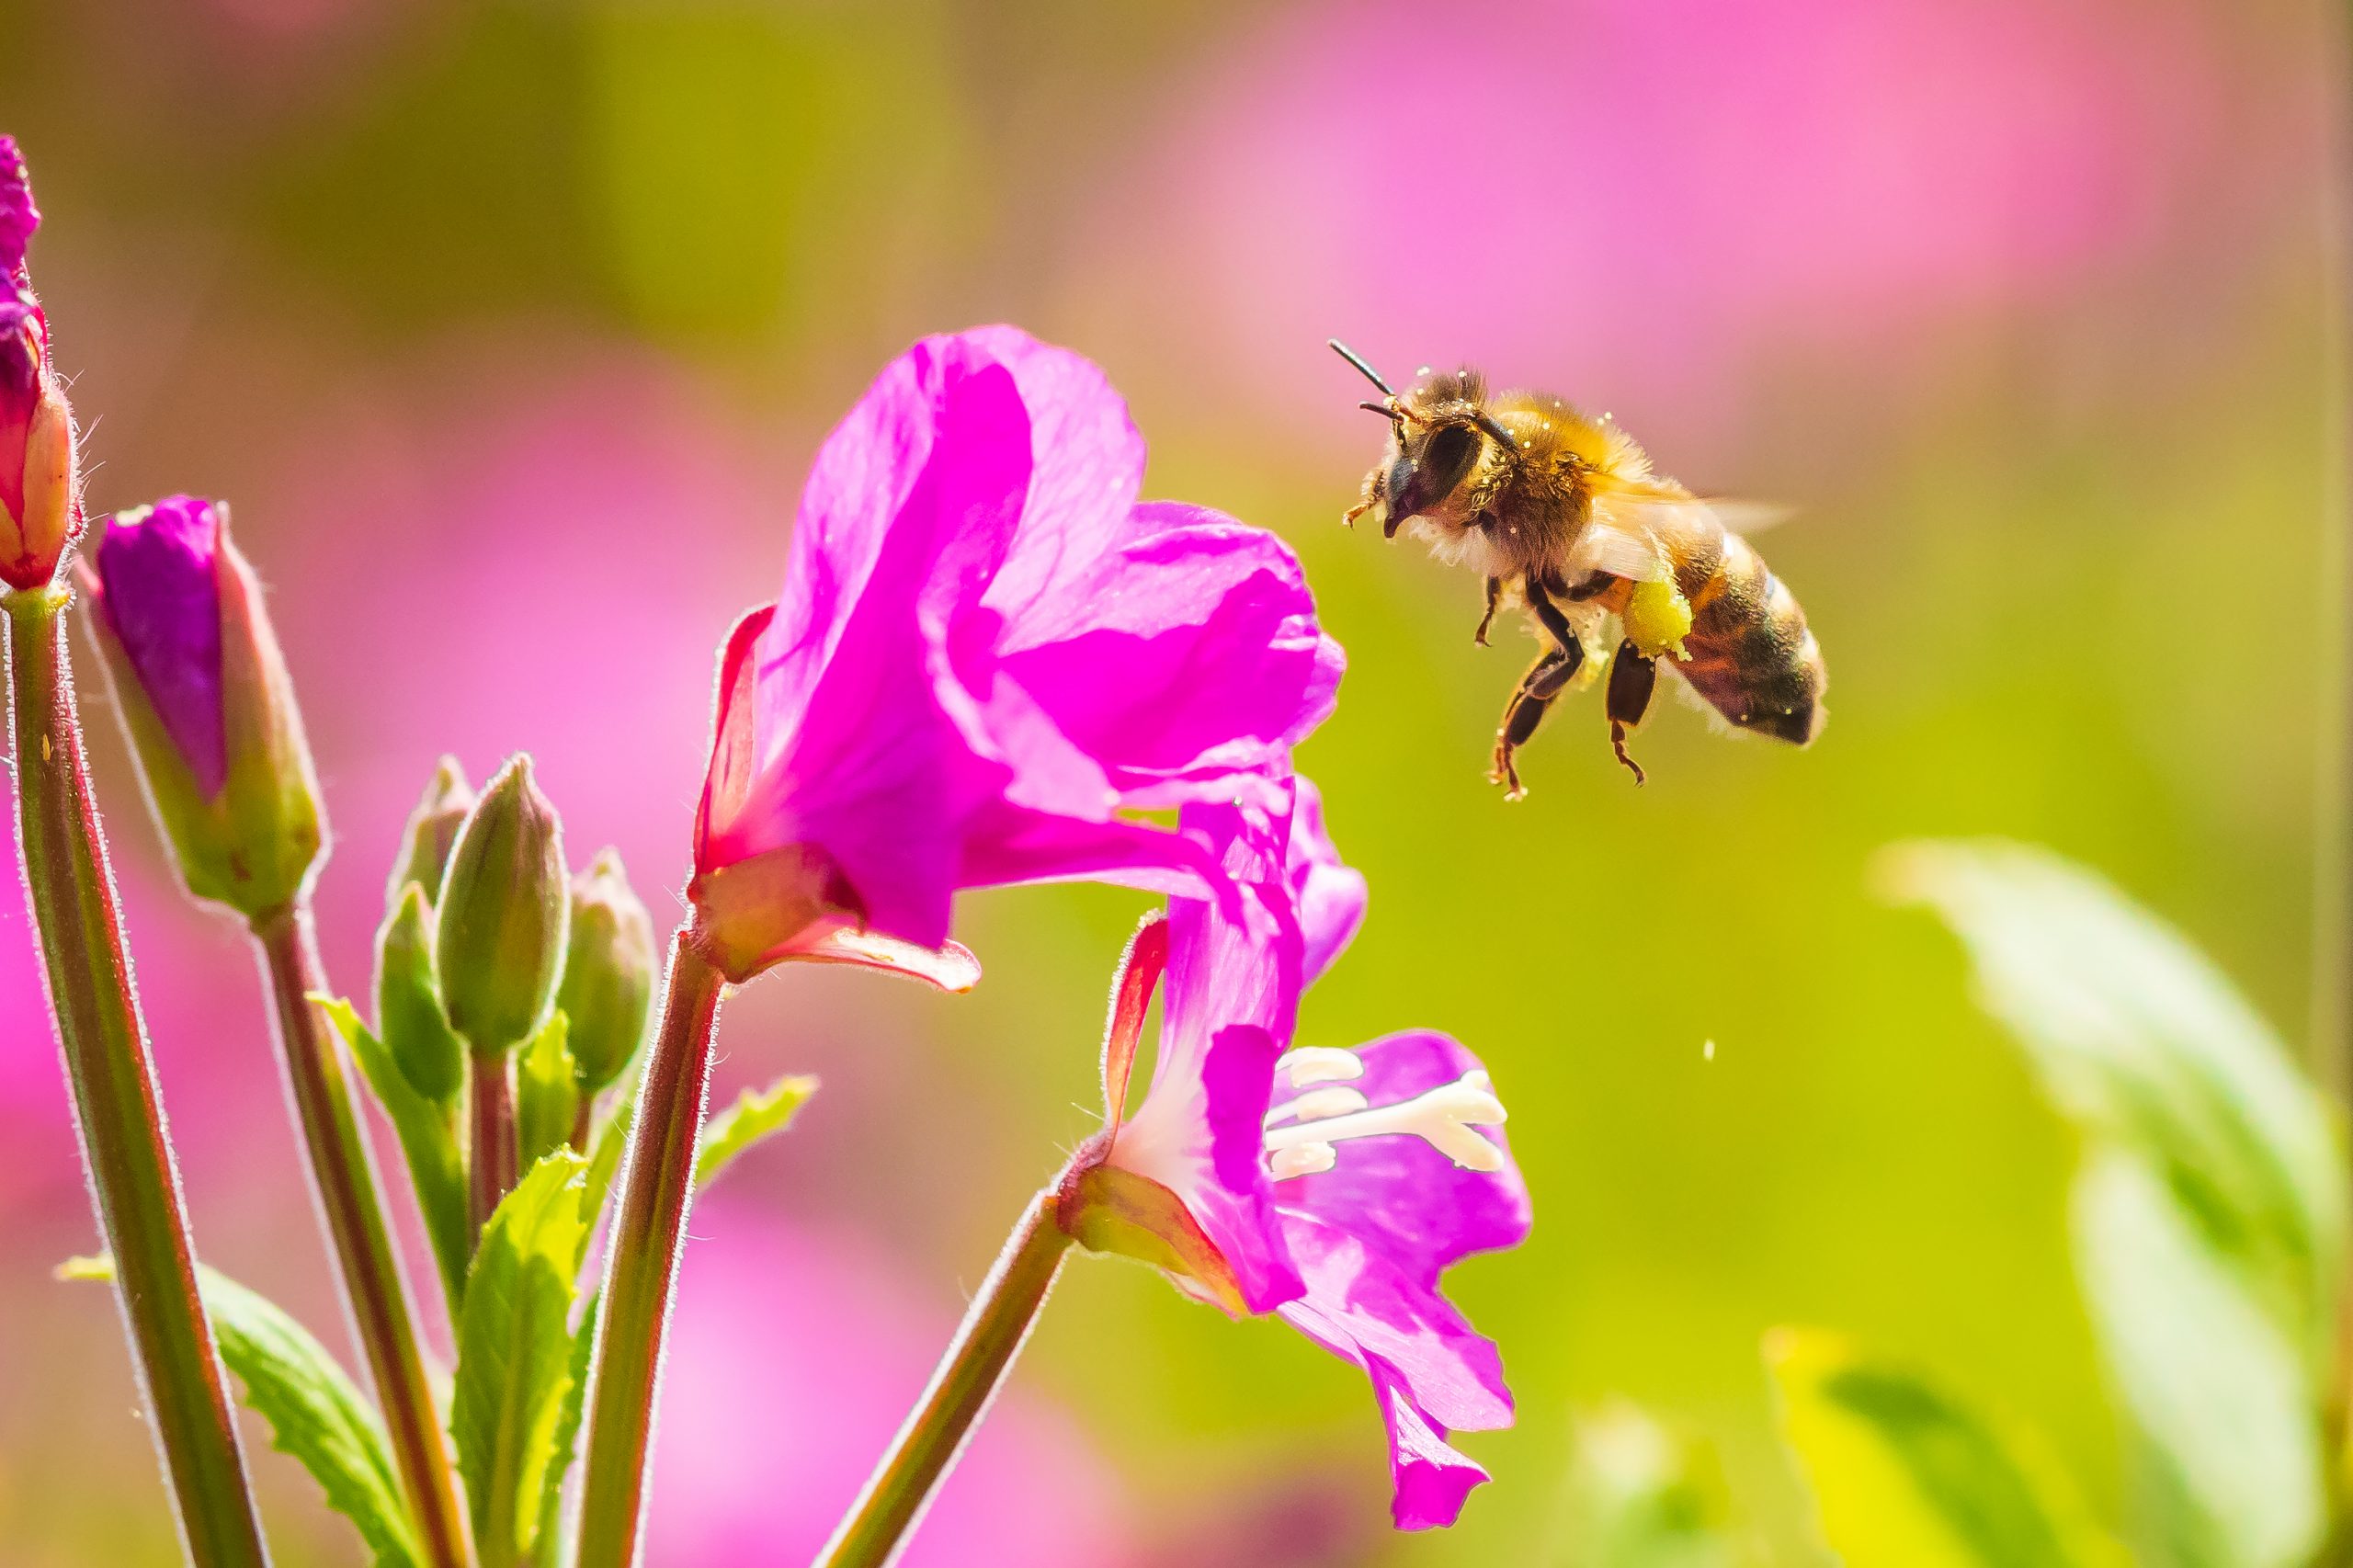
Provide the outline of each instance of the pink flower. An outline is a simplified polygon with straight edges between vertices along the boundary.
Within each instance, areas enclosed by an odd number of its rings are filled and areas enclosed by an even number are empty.
[[[739,979],[787,955],[920,965],[911,951],[944,944],[959,888],[1076,877],[1201,893],[1215,869],[1197,839],[1137,820],[1144,811],[1274,792],[1290,745],[1330,712],[1343,656],[1321,630],[1297,560],[1275,537],[1197,506],[1139,502],[1145,448],[1121,401],[1096,366],[1006,326],[924,340],[885,370],[819,452],[803,494],[782,597],[739,624],[722,657],[717,735],[699,818],[693,892],[715,960]]]
[[[1371,1381],[1391,1444],[1394,1522],[1404,1529],[1451,1524],[1485,1471],[1446,1441],[1451,1431],[1507,1426],[1514,1412],[1497,1353],[1442,1296],[1440,1275],[1464,1256],[1518,1244],[1531,1223],[1528,1193],[1498,1131],[1506,1113],[1476,1057],[1445,1035],[1421,1031],[1392,1035],[1349,1050],[1293,1046],[1299,991],[1345,948],[1365,909],[1363,880],[1342,864],[1322,830],[1320,801],[1302,778],[1296,808],[1188,807],[1186,825],[1217,849],[1245,895],[1239,907],[1173,898],[1165,927],[1147,926],[1123,971],[1105,1056],[1107,1127],[1063,1191],[1063,1223],[1086,1244],[1158,1262],[1182,1289],[1238,1313],[1274,1311],[1316,1343],[1358,1366]],[[1120,1119],[1141,1022],[1164,959],[1167,983],[1163,1033],[1152,1086],[1132,1118]]]

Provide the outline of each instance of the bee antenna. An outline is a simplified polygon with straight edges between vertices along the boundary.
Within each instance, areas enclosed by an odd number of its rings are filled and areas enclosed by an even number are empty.
[[[1365,410],[1374,412],[1394,422],[1401,421],[1404,417],[1400,411],[1387,403],[1369,400],[1358,403],[1358,407]]]
[[[1395,392],[1365,359],[1337,339],[1327,339],[1328,345],[1385,394],[1395,397]]]
[[[1496,440],[1506,449],[1515,451],[1518,449],[1518,441],[1495,417],[1491,412],[1483,409],[1474,415],[1472,423],[1480,429]]]

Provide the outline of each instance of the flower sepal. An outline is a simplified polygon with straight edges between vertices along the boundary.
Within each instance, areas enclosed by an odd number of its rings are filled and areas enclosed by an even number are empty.
[[[1154,1180],[1111,1165],[1089,1162],[1085,1150],[1057,1191],[1056,1222],[1076,1244],[1091,1252],[1127,1257],[1159,1268],[1181,1290],[1238,1320],[1251,1314],[1242,1286],[1224,1257],[1176,1193]],[[1108,1147],[1108,1138],[1093,1141]]]
[[[444,756],[404,829],[402,847],[387,883],[387,911],[397,909],[408,884],[418,885],[428,910],[439,897],[444,875],[458,837],[478,800],[457,757]]]
[[[696,913],[692,938],[702,956],[733,983],[740,984],[779,964],[790,961],[841,963],[893,972],[955,994],[971,990],[980,978],[979,960],[963,946],[951,940],[934,949],[866,929],[844,881],[821,850],[796,844],[702,871],[689,884],[688,896]]]
[[[155,814],[163,825],[186,890],[256,921],[292,903],[320,860],[324,836],[318,790],[298,704],[254,574],[231,540],[225,506],[177,495],[110,519],[85,580],[96,608],[91,623]]]

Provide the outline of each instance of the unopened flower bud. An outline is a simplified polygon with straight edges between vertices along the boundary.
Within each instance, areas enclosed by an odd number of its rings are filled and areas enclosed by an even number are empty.
[[[448,1021],[476,1052],[506,1052],[533,1033],[552,1001],[563,960],[570,900],[559,816],[533,781],[529,756],[517,756],[491,780],[466,821],[453,847],[437,905],[436,960]]]
[[[189,892],[256,919],[290,904],[321,858],[324,833],[317,787],[292,687],[251,569],[231,541],[226,508],[196,498],[177,496],[115,517],[108,525],[89,574],[96,636],[151,800]]]
[[[428,907],[438,898],[445,871],[461,828],[478,800],[456,758],[445,756],[409,818],[387,887],[387,909],[396,909],[408,884],[419,885]]]
[[[462,1082],[463,1047],[445,1017],[433,969],[433,931],[426,896],[419,884],[407,883],[378,935],[376,981],[377,1032],[403,1075],[418,1093],[438,1103],[453,1100]]]
[[[80,530],[75,432],[69,406],[51,364],[47,321],[32,292],[26,263],[26,248],[40,222],[25,168],[13,140],[0,136],[0,581],[16,589],[41,588],[54,578],[63,552]]]
[[[644,1039],[659,957],[654,930],[647,909],[631,887],[617,851],[608,847],[572,882],[569,940],[556,1003],[569,1019],[568,1042],[580,1088],[586,1096],[598,1092],[620,1076]]]

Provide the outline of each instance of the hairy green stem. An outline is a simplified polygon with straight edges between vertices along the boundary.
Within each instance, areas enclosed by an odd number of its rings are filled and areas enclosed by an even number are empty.
[[[199,1296],[191,1243],[122,934],[101,832],[86,776],[63,639],[64,590],[51,588],[7,593],[12,745],[17,786],[19,849],[74,1107],[83,1157],[115,1270],[115,1288],[175,1502],[184,1546],[198,1568],[267,1562],[213,1336]]]
[[[477,1246],[483,1230],[517,1178],[517,1148],[513,1063],[510,1052],[475,1051],[471,1054],[470,1230]]]
[[[1071,1239],[1056,1221],[1056,1189],[1049,1188],[1031,1201],[968,1310],[955,1338],[915,1408],[818,1560],[819,1568],[883,1568],[894,1562],[1008,1372],[1047,1298]]]
[[[357,1111],[342,1047],[313,998],[324,992],[308,905],[298,904],[253,922],[275,1008],[282,1061],[309,1159],[313,1188],[339,1268],[346,1302],[382,1406],[396,1463],[428,1562],[436,1568],[462,1568],[468,1557],[448,1447],[416,1336],[412,1301],[388,1225],[376,1171]]]
[[[660,1026],[648,1058],[619,1195],[608,1253],[589,1392],[589,1421],[577,1568],[631,1568],[637,1557],[653,1446],[654,1407],[692,1187],[695,1158],[708,1098],[711,1041],[724,979],[681,932],[674,938]]]

